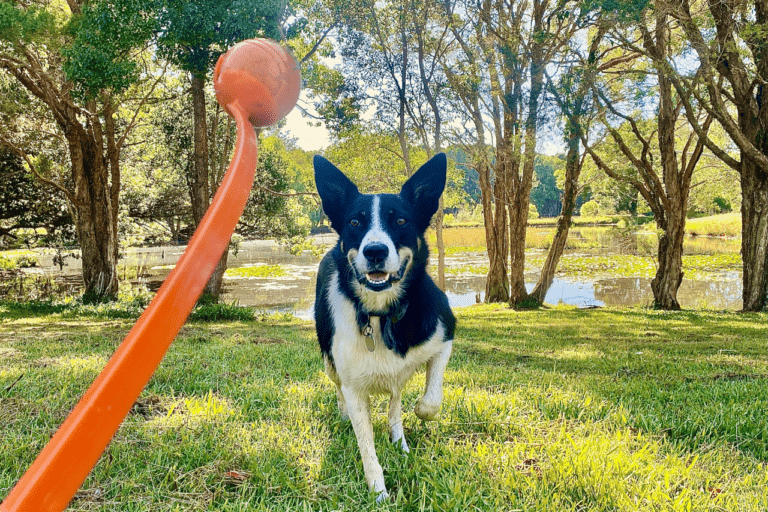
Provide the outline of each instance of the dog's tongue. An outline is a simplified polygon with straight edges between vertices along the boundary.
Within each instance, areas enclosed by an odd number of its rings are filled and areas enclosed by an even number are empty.
[[[387,273],[379,272],[370,272],[372,273],[368,273],[368,275],[369,279],[376,280],[376,281],[385,279],[388,275]]]

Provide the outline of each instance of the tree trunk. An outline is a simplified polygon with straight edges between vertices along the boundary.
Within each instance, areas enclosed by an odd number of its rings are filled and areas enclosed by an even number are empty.
[[[543,46],[545,38],[539,38],[543,32],[542,19],[546,2],[534,2],[534,32],[530,60],[531,87],[528,99],[528,109],[525,125],[525,143],[522,166],[522,175],[515,168],[511,174],[513,187],[508,199],[510,206],[510,277],[511,292],[509,301],[511,305],[519,305],[528,299],[529,295],[525,286],[525,252],[528,215],[535,163],[539,108],[539,99],[543,88],[544,68],[545,70]]]
[[[658,248],[658,266],[656,274],[651,283],[654,299],[654,307],[666,310],[681,310],[676,294],[682,281],[684,273],[682,269],[682,260],[684,239],[685,215],[686,210],[685,205],[678,205],[671,206],[666,218],[666,228],[659,237]]]
[[[509,271],[510,277],[510,291],[509,302],[513,305],[519,305],[529,297],[525,285],[525,255],[527,224],[529,201],[521,189],[511,199],[509,207],[510,227],[510,267]],[[527,193],[530,194],[530,188]]]
[[[115,297],[118,291],[117,263],[118,241],[112,209],[108,169],[100,146],[91,134],[98,133],[99,127],[90,126],[88,132],[78,123],[72,123],[67,126],[62,126],[69,144],[75,190],[76,207],[75,224],[81,251],[84,288],[84,300],[88,302],[99,301]]]
[[[741,184],[742,190],[742,246],[741,250],[743,261],[743,311],[760,311],[765,308],[768,297],[768,171],[759,168],[742,154]]]
[[[479,169],[480,182],[483,206],[487,250],[489,257],[489,271],[486,282],[486,291],[485,302],[507,302],[509,298],[509,283],[506,264],[508,232],[507,215],[505,205],[505,193],[504,176],[496,172],[496,180],[492,187],[490,176],[490,166],[485,162]]]
[[[191,83],[193,106],[194,166],[194,174],[191,181],[192,185],[191,193],[193,218],[196,226],[200,223],[208,207],[210,198],[210,191],[208,183],[208,139],[204,85],[205,81],[204,77],[192,75]]]
[[[207,119],[205,93],[205,77],[193,75],[191,81],[192,87],[194,134],[194,175],[192,181],[192,209],[195,226],[199,225],[210,203],[209,168],[209,153]],[[223,275],[226,270],[227,258],[226,249],[210,278],[204,290],[202,295],[206,301],[217,302],[222,285]]]
[[[578,128],[570,124],[578,121],[569,120],[567,129],[569,150],[566,156],[566,167],[564,188],[561,213],[558,220],[555,236],[548,252],[547,257],[541,271],[539,281],[530,295],[540,303],[543,303],[547,293],[553,282],[555,273],[566,244],[572,217],[576,202],[578,181],[581,169],[581,164],[579,152],[579,139]]]

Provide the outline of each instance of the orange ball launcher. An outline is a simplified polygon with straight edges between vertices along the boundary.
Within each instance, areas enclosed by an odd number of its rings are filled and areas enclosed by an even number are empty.
[[[237,123],[237,142],[233,159],[209,208],[176,266],[166,279],[154,298],[102,371],[58,430],[0,506],[0,512],[31,512],[64,510],[103,452],[161,361],[174,338],[185,322],[227,246],[249,196],[257,163],[258,141],[252,126],[262,127],[274,124],[290,112],[298,100],[301,79],[298,65],[290,53],[273,41],[262,39],[253,39],[239,43],[218,59],[214,74],[214,86],[218,100]]]

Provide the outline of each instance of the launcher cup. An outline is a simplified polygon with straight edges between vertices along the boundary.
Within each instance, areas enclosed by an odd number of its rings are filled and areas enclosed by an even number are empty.
[[[86,393],[0,506],[0,512],[63,511],[103,452],[161,361],[172,341],[186,320],[226,248],[249,195],[257,163],[258,140],[251,124],[261,127],[276,123],[292,109],[298,99],[300,80],[298,65],[290,54],[272,41],[257,39],[239,43],[220,58],[215,70],[214,83],[218,99],[237,122],[237,143],[232,161],[210,206],[183,254],[147,308]]]

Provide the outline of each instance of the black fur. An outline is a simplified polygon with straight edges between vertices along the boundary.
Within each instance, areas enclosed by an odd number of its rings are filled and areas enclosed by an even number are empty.
[[[435,156],[417,171],[403,186],[399,194],[379,194],[382,227],[394,242],[395,248],[410,247],[414,256],[410,271],[400,280],[403,291],[400,301],[385,311],[366,311],[352,288],[357,276],[346,256],[349,250],[358,248],[372,221],[373,196],[361,194],[355,185],[332,164],[321,156],[314,157],[316,183],[323,202],[323,207],[339,237],[337,244],[321,261],[317,278],[315,310],[316,329],[321,350],[332,362],[331,347],[335,327],[328,296],[332,274],[338,269],[340,291],[356,306],[359,328],[365,327],[369,316],[381,316],[384,341],[387,347],[403,357],[411,347],[421,345],[434,333],[439,319],[446,331],[445,340],[454,339],[455,319],[450,309],[446,295],[437,287],[427,272],[428,249],[424,234],[432,217],[437,210],[446,179],[446,157],[442,153]],[[405,219],[405,225],[398,225],[398,219]],[[357,221],[356,227],[349,224],[353,218]]]

